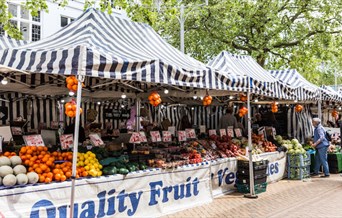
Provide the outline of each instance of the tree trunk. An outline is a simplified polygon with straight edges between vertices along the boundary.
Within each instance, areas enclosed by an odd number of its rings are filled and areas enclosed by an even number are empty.
[[[264,67],[266,59],[265,56],[266,55],[260,54],[257,56],[257,63],[262,67]]]

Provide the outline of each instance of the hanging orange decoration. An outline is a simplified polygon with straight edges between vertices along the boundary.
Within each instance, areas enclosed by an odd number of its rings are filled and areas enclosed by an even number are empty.
[[[212,96],[208,95],[208,92],[207,94],[203,99],[203,106],[209,106],[212,102]]]
[[[154,105],[152,106],[157,107],[162,101],[160,95],[155,91],[151,93],[148,98],[151,105]]]
[[[239,116],[241,117],[245,116],[248,112],[248,110],[245,106],[241,106],[239,110]]]
[[[336,119],[338,118],[339,114],[336,110],[335,107],[332,112],[332,117]]]
[[[240,100],[244,102],[247,101],[247,96],[243,94],[240,94]]]
[[[72,118],[76,117],[76,108],[77,108],[75,100],[74,99],[72,100],[69,102],[68,102],[64,105],[65,107],[65,113],[68,117]],[[80,113],[81,115],[83,111],[81,107],[80,109]]]
[[[273,102],[271,105],[271,110],[273,113],[277,113],[278,111],[278,107],[276,103],[277,102]]]
[[[69,76],[66,78],[67,88],[71,91],[72,91],[76,92],[77,90],[78,85],[78,81],[76,77],[74,76]],[[82,82],[82,87],[84,87],[84,85]]]
[[[295,111],[297,112],[301,112],[303,110],[303,106],[299,104],[298,103],[295,107]]]

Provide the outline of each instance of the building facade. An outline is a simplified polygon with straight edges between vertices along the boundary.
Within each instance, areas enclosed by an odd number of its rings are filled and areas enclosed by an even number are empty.
[[[37,41],[41,39],[45,38],[55,33],[59,30],[67,25],[83,13],[84,9],[84,1],[80,0],[75,0],[69,1],[68,5],[64,7],[60,7],[57,3],[53,2],[53,0],[47,0],[48,12],[41,11],[37,17],[33,17],[29,12],[23,5],[25,1],[19,0],[8,0],[8,9],[13,16],[11,20],[12,24],[13,24],[19,28],[23,35],[23,40],[30,41]],[[119,14],[122,16],[126,17],[125,13],[122,11],[114,8],[113,13]],[[0,35],[7,35],[4,30],[0,26]]]

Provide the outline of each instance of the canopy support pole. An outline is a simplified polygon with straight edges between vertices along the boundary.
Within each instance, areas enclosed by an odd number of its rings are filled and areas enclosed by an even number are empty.
[[[70,217],[74,217],[74,210],[75,190],[76,170],[77,159],[79,138],[80,117],[80,109],[82,94],[82,83],[84,80],[84,76],[78,75],[77,80],[78,78],[77,96],[76,107],[77,105],[76,112],[75,126],[74,135],[73,156],[72,171],[72,178],[71,176],[72,182],[71,191],[70,210]]]
[[[322,109],[321,111],[322,103],[322,94],[320,90],[319,91],[319,98],[317,108],[318,106],[318,117],[322,122]]]
[[[141,98],[138,97],[136,100],[136,126],[135,124],[136,128],[136,132],[140,132],[140,118],[141,114],[140,116],[141,102]]]
[[[247,82],[248,86],[247,91],[247,97],[248,121],[248,146],[249,164],[249,168],[250,186],[250,192],[249,194],[245,194],[244,197],[249,198],[255,199],[259,197],[255,194],[254,183],[254,171],[252,153],[253,148],[252,141],[252,137],[251,120],[251,116],[250,97],[251,83],[250,79],[251,79],[248,75],[247,77]]]

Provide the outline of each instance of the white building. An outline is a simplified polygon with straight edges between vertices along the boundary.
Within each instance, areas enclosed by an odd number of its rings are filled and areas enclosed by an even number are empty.
[[[84,7],[84,1],[80,0],[69,0],[69,4],[65,7],[61,7],[56,3],[53,2],[53,0],[47,0],[48,12],[41,11],[38,17],[32,17],[30,13],[21,5],[26,1],[20,0],[8,0],[8,9],[14,17],[10,21],[19,28],[23,34],[23,39],[29,41],[37,41],[53,34],[59,30],[63,27],[67,25],[83,13]],[[113,10],[113,13],[119,14],[126,17],[121,10]],[[0,27],[0,35],[6,35],[6,34]]]

